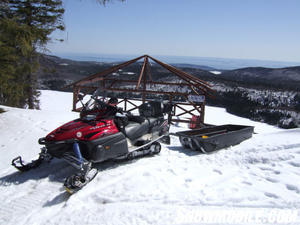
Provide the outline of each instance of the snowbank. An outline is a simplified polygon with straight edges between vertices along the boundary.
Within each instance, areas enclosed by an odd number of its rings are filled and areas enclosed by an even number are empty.
[[[284,130],[228,114],[223,108],[206,107],[206,122],[216,124],[241,124],[255,126],[255,135],[250,139],[238,145],[207,155],[182,148],[177,138],[172,136],[170,146],[164,145],[159,155],[121,163],[106,162],[96,166],[101,171],[89,185],[74,195],[69,196],[62,187],[63,179],[73,173],[74,169],[61,160],[55,160],[36,169],[22,174],[9,165],[12,158],[21,155],[28,161],[36,157],[39,152],[38,138],[44,136],[58,126],[77,117],[77,113],[71,112],[72,94],[52,91],[42,91],[41,102],[41,110],[28,110],[3,107],[8,112],[0,114],[0,149],[1,153],[0,164],[0,224],[131,224],[198,224],[203,221],[209,224],[241,224],[246,221],[249,225],[265,223],[280,224],[280,220],[276,217],[282,213],[293,224],[300,224],[300,183],[300,129]],[[173,126],[170,132],[175,132],[186,128]],[[231,215],[241,215],[235,221]],[[231,221],[227,218],[230,214]],[[214,218],[208,219],[215,214]]]

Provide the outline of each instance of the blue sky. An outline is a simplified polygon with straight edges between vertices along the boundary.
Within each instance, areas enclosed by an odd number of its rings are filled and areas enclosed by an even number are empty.
[[[64,0],[66,12],[64,17],[66,28],[66,32],[55,32],[53,37],[66,39],[63,43],[53,42],[47,46],[52,53],[128,54],[139,55],[145,54],[154,55],[189,56],[271,60],[300,62],[300,0],[128,0],[122,3],[116,0],[104,7],[98,4],[93,0]]]

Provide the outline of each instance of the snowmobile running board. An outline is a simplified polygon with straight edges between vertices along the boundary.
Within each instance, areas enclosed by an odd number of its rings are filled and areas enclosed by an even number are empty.
[[[76,168],[81,170],[79,173],[72,175],[65,179],[64,186],[66,190],[69,194],[73,194],[80,190],[81,189],[87,184],[94,179],[98,172],[97,168],[92,168],[92,163],[85,160],[79,165],[76,163],[80,162],[80,160],[72,155],[73,154],[69,154],[67,155],[65,154],[63,158],[69,163]],[[159,153],[161,149],[161,145],[157,142],[156,141],[152,141],[142,146],[136,150],[130,152],[124,156],[114,159],[116,160],[129,159],[133,159],[142,156],[154,154],[158,154]],[[145,149],[148,145],[150,147],[146,149]],[[161,138],[156,139],[157,140]]]
[[[65,180],[64,185],[65,189],[69,194],[73,194],[79,190],[92,180],[97,175],[98,171],[96,168],[92,168],[92,162],[88,162],[87,160],[83,158],[81,153],[80,148],[77,142],[73,142],[73,152],[68,152],[63,155],[63,159],[68,163],[80,171],[76,174],[70,176]],[[115,160],[119,160],[128,159],[130,160],[138,157],[147,155],[158,154],[161,150],[161,145],[157,141],[165,137],[166,136],[160,136],[149,142],[145,144],[137,147],[133,149],[129,152],[123,156],[115,158]]]
[[[126,155],[115,158],[117,160],[128,159],[132,159],[136,157],[142,156],[143,155],[147,155],[147,153],[145,154],[139,154],[139,152],[142,152],[146,150],[146,151],[150,149],[152,147],[150,146],[156,143],[154,142],[157,142],[162,139],[164,140],[162,142],[166,144],[170,144],[170,139],[169,134],[167,134],[163,136],[160,136],[156,138],[151,141],[150,141],[145,144],[132,149],[129,148],[129,152]],[[148,146],[149,146],[149,148],[145,148]],[[132,155],[133,157],[133,158],[131,157]],[[136,156],[133,156],[134,155]]]

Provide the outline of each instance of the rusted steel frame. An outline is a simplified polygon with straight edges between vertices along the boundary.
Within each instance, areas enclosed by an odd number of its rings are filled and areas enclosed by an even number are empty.
[[[136,87],[136,89],[138,89],[140,85],[140,83],[144,74],[145,68],[147,64],[147,58],[148,60],[147,56],[145,56],[143,65],[141,71],[138,81]]]
[[[92,90],[93,89],[94,90],[98,88],[99,87],[91,86],[85,86],[77,85],[75,86],[74,87],[74,88],[77,87],[80,89],[87,89]]]
[[[190,120],[185,120],[175,119],[170,120],[173,122],[179,122],[186,123],[190,123]]]
[[[166,85],[181,86],[181,85],[184,86],[189,86],[190,88],[191,84],[185,83],[178,83],[162,82],[148,81],[147,84],[162,85]],[[116,81],[122,83],[122,82],[125,83],[130,83],[134,84],[137,82],[133,80],[114,79],[112,78],[104,78],[105,81]]]
[[[97,73],[88,77],[75,82],[65,87],[69,87],[78,84],[84,84],[97,81],[100,80],[104,79],[102,78],[125,67],[133,63],[134,63],[140,59],[146,56],[144,55],[139,57],[138,57],[134,59],[117,65],[107,69],[99,73]]]
[[[179,116],[178,117],[183,115],[186,114],[195,115],[191,113],[196,110],[195,108],[190,110],[184,112],[177,115],[175,116]]]
[[[171,92],[155,91],[145,90],[147,91],[140,90],[130,89],[110,88],[106,88],[105,90],[111,91],[128,92],[142,93],[149,94],[157,94],[174,95],[178,95],[185,96],[185,93]]]
[[[200,120],[201,120],[203,124],[205,116],[205,104],[202,104],[201,107],[201,112],[202,112],[200,116]]]
[[[128,100],[127,101],[127,102],[136,107],[139,107],[137,105],[132,102]]]
[[[181,105],[187,105],[188,106],[192,104],[185,102],[175,102],[174,105],[176,104]]]
[[[123,110],[126,111],[127,107],[125,106],[127,105],[126,102],[126,98],[122,99],[122,100],[118,102],[118,105],[124,102],[124,106]]]
[[[194,107],[199,113],[201,117],[202,112],[201,111],[201,110],[198,109],[197,105],[190,101],[189,101],[187,96],[183,96],[186,98],[187,102],[189,102],[193,107],[194,105]],[[202,122],[203,122],[203,121],[202,120]]]
[[[115,80],[111,83],[110,88],[114,86],[113,85],[118,81],[116,80]],[[104,88],[105,90],[105,87]]]
[[[196,91],[194,87],[196,87],[202,91],[202,89],[196,86],[192,87],[189,87],[198,95],[203,95],[201,94],[200,94]],[[205,96],[205,94],[210,97],[213,98],[214,98],[216,97],[208,92],[207,93],[203,93]],[[211,89],[210,88],[211,92],[215,92],[215,90]]]
[[[206,95],[212,98],[213,98],[215,97],[208,92],[204,93],[200,93],[194,88],[196,87],[202,91],[204,91],[202,89],[196,86],[192,86],[190,87],[195,94],[200,95]],[[212,88],[211,90],[214,92],[214,91]]]
[[[190,83],[189,79],[203,87],[209,90],[211,85],[210,85],[207,83],[198,78],[191,75],[174,67],[164,63],[150,56],[148,57],[151,59],[171,72],[175,73],[177,75],[183,79],[189,82]]]
[[[143,90],[130,89],[126,88],[116,88],[110,87],[108,88],[103,88],[103,91],[113,91],[128,92],[132,92],[143,93]],[[178,95],[182,96],[186,94],[185,93],[179,92],[164,92],[154,91],[150,91],[146,90],[145,93],[156,94],[156,93],[159,94],[174,95]],[[97,87],[88,87],[91,89],[97,89]],[[82,86],[85,87],[87,86]]]
[[[145,70],[144,74],[145,72],[143,79],[143,88],[142,99],[142,103],[145,103],[146,99],[146,92],[145,92],[147,88],[147,73]],[[148,61],[148,57],[145,57],[146,65]]]
[[[138,107],[136,107],[129,110],[125,110],[128,112],[130,112],[136,109],[138,109]]]
[[[169,65],[165,64],[165,65],[167,68],[168,69],[172,72],[178,75],[180,75],[180,77],[185,77],[185,79],[193,81],[195,84],[193,85],[199,85],[206,90],[206,89],[210,90],[210,85],[206,84],[207,83],[200,82],[200,80],[195,77],[192,76],[182,71],[178,70],[175,68]]]
[[[134,106],[137,107],[139,107],[137,105],[132,102],[127,98],[126,98],[122,100],[118,103],[126,102],[129,103]]]
[[[193,86],[190,87],[192,90],[193,91],[198,95],[200,95],[194,88]],[[208,96],[208,93],[207,94]]]
[[[152,81],[151,68],[150,64],[148,60],[148,56],[147,59],[147,63],[146,67],[147,75],[149,76],[149,80]]]
[[[135,106],[131,109],[125,111],[130,112],[139,108],[138,106]]]
[[[126,101],[127,98],[125,98],[118,102],[119,104],[123,102],[127,102]]]
[[[78,87],[74,87],[73,90],[73,107],[72,111],[76,111],[76,105],[78,101],[78,97],[79,89]]]
[[[194,84],[187,79],[186,76],[185,76],[180,73],[175,69],[174,69],[168,65],[161,62],[150,56],[148,57],[157,63],[171,72],[174,73],[182,79],[189,83],[189,84],[194,85]],[[192,78],[191,80],[193,81]]]
[[[129,100],[127,99],[129,98],[126,98],[122,100],[119,102],[119,104],[123,102],[124,102],[125,107],[125,111],[127,111],[127,103],[128,103],[134,106],[134,108],[129,111],[131,111],[138,108],[138,106]]]
[[[174,116],[181,116],[185,114],[189,114],[193,116],[195,115],[189,111],[188,111],[180,106],[176,104],[175,106],[183,110],[185,112]],[[192,111],[193,111],[196,109],[194,108]]]
[[[73,90],[76,86],[78,89],[79,90],[85,89],[92,90],[93,93],[98,87],[90,86],[83,86],[77,85],[75,86],[74,86]]]
[[[124,102],[124,111],[127,111],[127,98],[126,98],[122,99],[122,100],[117,103],[120,104]]]
[[[190,85],[194,86],[198,85],[202,87],[201,88],[197,87],[200,89],[206,94],[208,94],[208,91],[205,89],[209,89],[207,90],[211,89],[206,86],[198,82],[191,78],[185,76],[181,74],[181,71],[178,71],[167,65],[164,66],[171,72],[175,74],[181,78],[182,79],[189,83]]]
[[[207,87],[205,88],[208,88],[212,86],[208,83],[200,79],[199,78],[192,75],[188,73],[178,69],[175,67],[164,63],[159,61],[160,60],[156,60],[168,67],[173,69],[179,73],[187,77],[195,82],[199,82],[201,84],[205,86],[206,85]]]
[[[93,90],[97,89],[96,87],[82,86],[77,85],[73,87],[73,107],[72,111],[76,111],[77,112],[81,111],[82,107],[76,108],[76,104],[79,102],[78,97],[78,95],[82,89],[93,89]],[[85,92],[83,97],[85,97],[87,95]]]

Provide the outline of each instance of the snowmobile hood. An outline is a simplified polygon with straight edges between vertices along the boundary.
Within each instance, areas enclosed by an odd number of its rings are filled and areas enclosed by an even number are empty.
[[[109,120],[93,121],[86,122],[79,119],[77,120],[71,121],[61,126],[50,133],[46,136],[46,141],[61,141],[73,139],[84,140],[93,140],[97,138],[112,134],[119,132],[118,131],[112,119]]]

